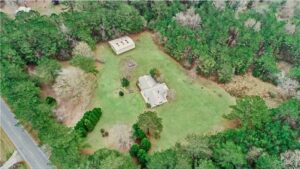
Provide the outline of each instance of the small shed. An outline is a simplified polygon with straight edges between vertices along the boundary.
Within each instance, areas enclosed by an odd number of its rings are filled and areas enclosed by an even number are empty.
[[[109,41],[109,44],[113,50],[117,55],[121,54],[134,48],[135,48],[135,44],[133,40],[129,37],[127,36],[126,36],[113,40]]]

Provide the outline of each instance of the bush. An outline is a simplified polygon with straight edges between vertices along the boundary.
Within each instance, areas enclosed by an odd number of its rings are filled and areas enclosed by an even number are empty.
[[[38,61],[38,66],[36,68],[36,73],[38,78],[40,82],[46,83],[50,83],[54,82],[55,79],[59,72],[61,68],[60,64],[55,60],[46,58],[42,58],[42,59]]]
[[[74,128],[78,133],[81,137],[85,137],[87,134],[89,132],[93,130],[100,118],[102,114],[102,112],[100,108],[94,108],[93,110],[89,111],[88,110],[76,125]]]
[[[300,82],[300,66],[296,67],[295,67],[290,71],[289,76],[294,79],[295,79]]]
[[[140,148],[138,144],[133,144],[130,149],[129,152],[132,157],[136,157],[138,153]]]
[[[277,67],[276,62],[273,56],[269,54],[265,54],[267,55],[264,55],[257,60],[254,65],[253,75],[256,77],[258,77],[265,81],[270,81],[274,82],[275,80],[275,75],[278,71]]]
[[[222,65],[220,70],[218,70],[218,81],[222,83],[226,83],[230,81],[231,81],[233,74],[234,76],[234,71],[233,67],[229,64],[224,64]]]
[[[160,71],[156,68],[152,68],[149,72],[152,77],[156,79],[156,78],[160,77]]]
[[[47,96],[45,100],[48,105],[53,106],[57,104],[56,99],[50,96],[48,96],[48,98]]]
[[[119,96],[122,96],[120,97],[124,96],[124,92],[123,91],[119,91]]]
[[[74,57],[73,57],[71,61],[70,62],[71,64],[80,68],[86,72],[89,73],[97,73],[98,71],[96,69],[95,63],[94,59],[78,55]]]
[[[143,138],[140,144],[141,148],[142,149],[144,149],[147,153],[149,151],[151,147],[151,143],[148,138]]]
[[[121,82],[122,87],[128,87],[130,83],[128,79],[124,78],[123,79],[122,77]]]
[[[147,153],[144,149],[139,149],[137,156],[139,162],[143,167],[146,166],[147,162],[149,161],[149,157]]]
[[[144,132],[138,125],[138,124],[135,123],[132,127],[133,129],[133,135],[135,138],[136,139],[141,140],[145,138],[146,138],[146,134]]]

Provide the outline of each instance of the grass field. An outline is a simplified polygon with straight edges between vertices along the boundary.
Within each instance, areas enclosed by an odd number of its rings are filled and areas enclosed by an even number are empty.
[[[9,139],[5,132],[4,132],[2,128],[0,128],[0,164],[1,164],[8,160],[13,153],[15,149],[14,145],[12,143]]]
[[[229,105],[235,104],[235,99],[214,83],[207,80],[198,78],[194,79],[189,76],[187,71],[183,69],[180,65],[162,51],[154,44],[151,33],[143,33],[135,40],[136,44],[136,48],[131,51],[118,56],[113,53],[107,43],[99,44],[96,50],[97,57],[106,62],[100,66],[100,71],[98,75],[98,87],[93,100],[92,107],[102,107],[103,111],[103,115],[93,132],[88,135],[86,142],[90,144],[92,149],[95,150],[106,146],[100,133],[100,128],[108,129],[119,124],[125,124],[130,126],[137,120],[137,116],[146,110],[146,105],[136,86],[136,82],[139,76],[147,74],[151,68],[159,68],[164,80],[170,89],[174,91],[175,97],[167,103],[159,107],[152,109],[157,112],[163,121],[163,131],[159,140],[154,144],[156,150],[165,149],[172,146],[177,142],[185,138],[188,133],[207,133],[223,127],[224,120],[221,116],[230,111]],[[130,74],[130,91],[123,97],[119,97],[118,92],[121,88],[120,80],[124,74],[123,63],[127,59],[134,60],[138,65]]]

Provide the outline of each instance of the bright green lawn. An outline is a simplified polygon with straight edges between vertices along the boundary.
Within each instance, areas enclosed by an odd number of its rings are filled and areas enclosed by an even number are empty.
[[[193,80],[188,76],[185,70],[167,55],[160,50],[154,43],[150,33],[143,33],[136,42],[136,48],[131,51],[118,56],[113,53],[107,43],[99,45],[96,52],[98,56],[102,58],[105,62],[101,67],[98,82],[98,87],[95,96],[93,106],[103,107],[103,115],[93,132],[88,135],[86,142],[91,144],[92,149],[98,149],[104,147],[100,133],[100,128],[108,129],[117,124],[127,124],[131,126],[137,120],[137,116],[146,109],[146,105],[135,84],[139,76],[147,74],[151,68],[158,68],[162,74],[167,85],[171,89],[176,91],[175,98],[167,103],[154,109],[163,120],[163,131],[160,138],[157,142],[157,150],[168,148],[173,145],[178,141],[183,140],[188,133],[207,133],[222,125],[223,120],[222,115],[230,111],[229,105],[235,104],[235,99],[228,94],[224,90],[213,83],[205,79]],[[121,61],[126,58],[132,58],[138,65],[132,74],[130,88],[134,90],[134,93],[127,94],[123,97],[118,97],[118,92],[120,88],[120,79],[122,78],[121,69]]]

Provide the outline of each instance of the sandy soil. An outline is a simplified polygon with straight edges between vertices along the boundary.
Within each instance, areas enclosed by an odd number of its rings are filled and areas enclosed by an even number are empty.
[[[256,96],[254,95],[260,96],[264,99],[269,107],[275,107],[279,105],[284,99],[281,89],[277,87],[272,84],[265,82],[259,79],[254,77],[250,74],[248,72],[248,74],[241,76],[234,76],[231,82],[226,84],[220,84],[224,89],[232,95],[237,97],[248,96]]]
[[[123,152],[127,152],[130,148],[133,143],[133,139],[131,137],[131,127],[127,125],[122,124],[119,124],[115,125],[111,128],[107,130],[109,134],[109,136],[101,138],[102,139],[104,140],[104,144],[108,147],[119,150],[119,151]],[[99,136],[101,136],[101,134],[99,131]]]
[[[70,66],[64,62],[64,66],[61,72],[57,78],[53,86],[46,85],[42,85],[41,88],[42,89],[41,96],[45,97],[49,96],[54,97],[57,101],[58,105],[54,111],[56,115],[58,120],[67,126],[71,127],[75,125],[77,122],[88,109],[90,105],[90,102],[95,90],[96,86],[96,78],[93,74],[89,74],[84,72],[78,68]]]

